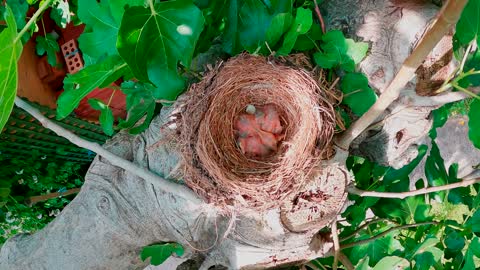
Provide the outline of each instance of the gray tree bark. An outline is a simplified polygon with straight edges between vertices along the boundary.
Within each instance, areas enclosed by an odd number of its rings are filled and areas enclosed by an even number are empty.
[[[281,222],[279,208],[264,213],[252,212],[234,216],[223,214],[210,204],[194,204],[162,191],[161,186],[149,184],[130,173],[113,166],[98,156],[90,167],[82,190],[54,221],[42,230],[32,235],[19,235],[8,240],[0,250],[0,269],[142,269],[149,264],[141,261],[139,255],[142,247],[159,242],[179,242],[186,250],[184,257],[170,259],[163,269],[208,269],[213,265],[223,266],[229,269],[258,269],[306,261],[329,254],[333,245],[329,235],[318,234],[319,227],[300,233],[290,232]],[[361,71],[367,74],[372,86],[379,92],[393,76],[439,8],[427,1],[367,1],[341,0],[327,2],[321,7],[328,11],[327,21],[331,22],[330,28],[342,28],[348,35],[371,43],[370,53],[361,65]],[[419,97],[414,93],[416,82],[412,82],[398,101],[390,107],[383,117],[356,141],[351,151],[386,165],[401,166],[415,156],[416,145],[431,128],[430,111],[442,104],[465,97],[455,94],[439,97]],[[162,111],[145,133],[136,136],[120,133],[105,145],[112,152],[173,181],[180,181],[181,171],[181,162],[177,147],[169,138],[170,132],[161,129],[168,120],[169,111]],[[165,142],[151,149],[159,141]]]

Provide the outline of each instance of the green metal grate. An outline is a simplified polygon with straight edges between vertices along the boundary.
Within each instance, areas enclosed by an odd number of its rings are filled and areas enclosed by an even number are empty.
[[[77,146],[71,143],[66,139],[43,127],[41,123],[20,108],[14,107],[11,115],[0,136],[0,152],[4,155],[31,155],[32,149],[37,150],[42,155],[48,156],[51,159],[59,159],[80,162],[91,162],[95,155],[95,153]],[[111,137],[104,134],[100,126],[74,117],[69,116],[61,121],[56,121],[58,124],[79,136],[90,141],[102,144]],[[55,111],[43,106],[29,102],[33,106],[40,110],[41,113],[50,119],[55,120]]]

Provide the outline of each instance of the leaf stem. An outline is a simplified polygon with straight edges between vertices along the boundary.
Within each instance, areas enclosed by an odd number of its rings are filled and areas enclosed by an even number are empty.
[[[326,30],[325,24],[319,8],[318,5],[317,0],[314,0],[315,7],[315,11],[320,22],[321,26],[322,33],[325,34]]]
[[[467,59],[468,55],[471,50],[473,44],[473,40],[472,42],[470,42],[466,49],[465,53],[462,59],[462,61],[460,65],[458,70],[459,72],[463,72],[463,69]]]
[[[40,6],[39,7],[39,8],[29,20],[27,23],[19,33],[16,37],[14,41],[14,44],[18,42],[25,33],[26,33],[33,23],[35,23],[40,15],[49,7],[49,4],[53,1],[51,0],[44,0]]]
[[[386,192],[368,191],[359,189],[352,185],[347,188],[349,193],[357,195],[361,197],[367,197],[388,198],[392,198],[403,199],[408,197],[426,194],[436,192],[449,190],[461,187],[466,187],[480,182],[480,178],[474,178],[476,179],[467,180],[445,185],[426,188],[405,192],[397,192],[399,193],[391,192]]]
[[[462,87],[457,84],[453,84],[453,87],[462,92],[470,96],[479,100],[480,100],[480,97],[474,93]]]
[[[437,225],[440,223],[433,221],[431,222],[426,222],[413,224],[409,224],[395,227],[389,229],[381,233],[376,235],[373,237],[355,242],[349,243],[341,246],[341,250],[345,249],[360,245],[363,245],[376,240],[396,230],[400,230],[417,227],[419,226],[430,225]]]
[[[112,93],[108,101],[107,106],[108,108],[110,105],[112,100],[114,95],[115,95],[116,91],[117,90],[113,89]]]
[[[148,2],[152,15],[153,15],[157,14],[155,8],[154,9],[154,5],[153,1],[155,0],[148,0]]]

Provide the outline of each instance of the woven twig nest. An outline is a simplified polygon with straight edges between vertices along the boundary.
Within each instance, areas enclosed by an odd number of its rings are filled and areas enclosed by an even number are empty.
[[[301,191],[318,171],[323,160],[332,154],[331,142],[335,127],[335,113],[326,93],[326,86],[322,86],[312,72],[298,66],[298,62],[306,62],[304,56],[297,56],[294,62],[287,59],[276,59],[243,54],[220,64],[208,73],[201,82],[192,85],[187,93],[181,108],[180,139],[185,167],[184,179],[187,185],[209,202],[221,206],[231,205],[253,209],[267,209],[278,206],[292,195]],[[255,108],[266,108],[273,108],[278,112],[281,130],[276,138],[281,138],[269,155],[257,157],[249,156],[239,143],[239,133],[235,125],[241,115]]]

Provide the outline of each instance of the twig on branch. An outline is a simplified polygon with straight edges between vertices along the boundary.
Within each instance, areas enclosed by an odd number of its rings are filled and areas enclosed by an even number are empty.
[[[414,196],[426,194],[435,192],[444,191],[461,187],[466,187],[480,182],[480,178],[475,178],[477,179],[465,180],[450,184],[439,186],[424,188],[416,190],[405,192],[397,192],[399,193],[391,192],[386,192],[368,191],[359,189],[354,186],[349,186],[348,191],[349,193],[363,197],[393,198],[404,199],[404,198]]]
[[[353,265],[349,259],[344,253],[340,251],[338,255],[339,261],[344,265],[347,270],[354,270],[354,266]]]
[[[382,222],[389,222],[389,220],[387,219],[381,218],[383,219],[374,219],[367,222],[361,226],[351,234],[350,235],[345,237],[341,239],[340,238],[340,242],[343,242],[353,237],[359,233],[360,231],[373,224],[379,223]]]
[[[315,7],[315,11],[320,22],[321,26],[322,33],[325,34],[326,30],[324,22],[323,17],[321,14],[320,10],[318,6],[317,0],[314,0]]]
[[[332,268],[333,270],[337,270],[338,266],[338,261],[340,249],[340,245],[339,240],[337,226],[337,220],[336,217],[332,224],[332,237],[334,245],[334,260]]]
[[[336,140],[337,146],[343,149],[348,149],[352,141],[374,121],[378,118],[393,101],[397,99],[402,88],[414,77],[416,69],[421,65],[423,61],[445,34],[447,34],[451,26],[456,23],[460,16],[462,11],[468,0],[449,0],[439,14],[437,19],[414,50],[407,58],[394,78],[380,96],[373,106],[358,120]]]
[[[389,229],[373,237],[355,242],[349,243],[341,246],[341,250],[345,249],[360,245],[363,245],[376,240],[396,230],[400,230],[426,225],[437,225],[438,223],[439,222],[435,222],[431,221],[433,222],[426,222],[413,224],[409,224],[395,227]]]
[[[196,204],[201,204],[202,200],[188,188],[182,185],[171,182],[157,175],[146,169],[124,159],[102,148],[99,144],[88,141],[63,128],[54,122],[44,116],[35,108],[18,97],[15,97],[15,104],[29,113],[41,123],[44,127],[53,131],[60,136],[65,138],[76,145],[94,152],[106,159],[113,165],[121,168],[142,178],[146,181],[167,192]]]
[[[63,197],[80,192],[80,188],[75,188],[67,190],[66,190],[62,192],[55,192],[43,195],[35,196],[30,197],[25,200],[25,203],[30,206],[31,206],[39,202],[54,198]]]

